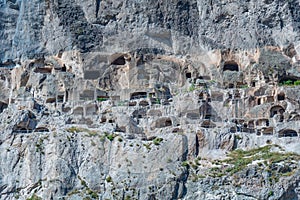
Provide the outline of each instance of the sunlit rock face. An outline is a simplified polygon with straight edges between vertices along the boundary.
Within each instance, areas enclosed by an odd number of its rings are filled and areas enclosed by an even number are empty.
[[[209,49],[252,49],[267,46],[278,46],[292,51],[289,55],[295,54],[299,45],[299,1],[289,1],[274,2],[264,1],[226,1],[220,2],[208,0],[202,1],[130,1],[103,1],[99,0],[75,1],[38,1],[1,1],[1,30],[0,34],[1,46],[1,59],[3,64],[8,64],[9,60],[39,58],[45,55],[55,55],[61,52],[75,50],[82,52],[120,52],[140,48],[147,47],[153,42],[157,48],[167,49],[172,52],[185,54],[193,52],[197,53]],[[294,51],[291,47],[297,47]]]
[[[300,45],[299,38],[300,8],[299,1],[200,1],[159,0],[153,1],[100,1],[38,0],[28,1],[0,0],[0,168],[0,199],[203,199],[299,199],[299,184],[300,84]]]

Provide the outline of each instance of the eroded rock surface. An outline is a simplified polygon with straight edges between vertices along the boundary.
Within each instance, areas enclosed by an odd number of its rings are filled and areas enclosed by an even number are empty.
[[[1,40],[0,97],[0,199],[26,199],[31,198],[56,199],[299,199],[299,186],[300,80],[299,1],[221,1],[89,1],[21,1],[0,1]]]

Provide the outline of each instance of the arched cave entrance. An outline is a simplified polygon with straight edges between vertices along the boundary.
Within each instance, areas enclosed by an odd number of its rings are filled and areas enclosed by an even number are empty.
[[[223,71],[239,71],[239,65],[234,61],[228,61],[224,63]]]
[[[282,92],[277,95],[277,99],[278,101],[282,101],[285,100],[285,94]]]
[[[278,114],[282,115],[285,111],[285,110],[282,106],[278,105],[274,106],[270,109],[270,118],[274,117],[274,115]]]

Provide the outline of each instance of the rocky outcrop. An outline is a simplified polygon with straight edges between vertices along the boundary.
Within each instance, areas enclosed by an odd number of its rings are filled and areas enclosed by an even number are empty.
[[[299,88],[300,82],[299,1],[221,1],[110,1],[15,1],[0,1],[0,47],[0,153],[0,199],[213,199],[299,199],[299,171],[300,97]]]
[[[100,55],[107,67],[96,79],[93,73],[86,73],[84,66],[78,67],[70,66],[64,58],[69,53],[63,53],[61,57],[50,56],[42,60],[32,60],[12,69],[2,69],[1,87],[6,94],[1,95],[2,108],[1,119],[1,167],[1,198],[6,199],[40,197],[47,199],[63,197],[68,199],[97,198],[126,199],[130,198],[141,199],[218,199],[222,198],[235,199],[280,199],[288,195],[295,199],[298,194],[296,187],[289,180],[297,180],[299,153],[298,143],[299,133],[299,77],[297,73],[298,64],[277,49],[263,48],[255,52],[256,62],[251,55],[242,56],[238,53],[223,51],[208,52],[203,58],[212,57],[215,64],[189,57],[162,54],[151,51],[141,52],[130,52],[118,55]],[[272,74],[263,67],[268,58],[275,55],[278,60],[282,58],[288,67],[270,67]],[[79,55],[96,57],[101,54],[85,53]],[[232,156],[239,161],[233,163]]]
[[[83,52],[101,51],[108,52],[122,52],[147,46],[163,48],[172,52],[185,53],[194,53],[207,49],[251,49],[266,46],[281,46],[291,56],[296,53],[294,49],[299,47],[299,4],[298,0],[275,2],[263,1],[259,2],[253,1],[228,1],[220,2],[208,0],[202,1],[144,1],[136,2],[131,0],[121,1],[72,1],[38,1],[1,1],[1,8],[1,48],[1,58],[3,66],[10,66],[22,59],[33,58],[39,58],[43,55],[55,55],[61,52],[77,50]]]

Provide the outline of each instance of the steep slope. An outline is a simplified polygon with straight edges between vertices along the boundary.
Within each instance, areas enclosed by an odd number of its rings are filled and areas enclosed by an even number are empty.
[[[0,0],[0,145],[0,199],[209,199],[299,199],[299,194],[300,75],[300,44],[299,39],[300,17],[300,2],[296,0],[282,1],[232,1],[192,0],[142,1],[126,0],[122,1],[106,0],[87,1],[51,0]]]

